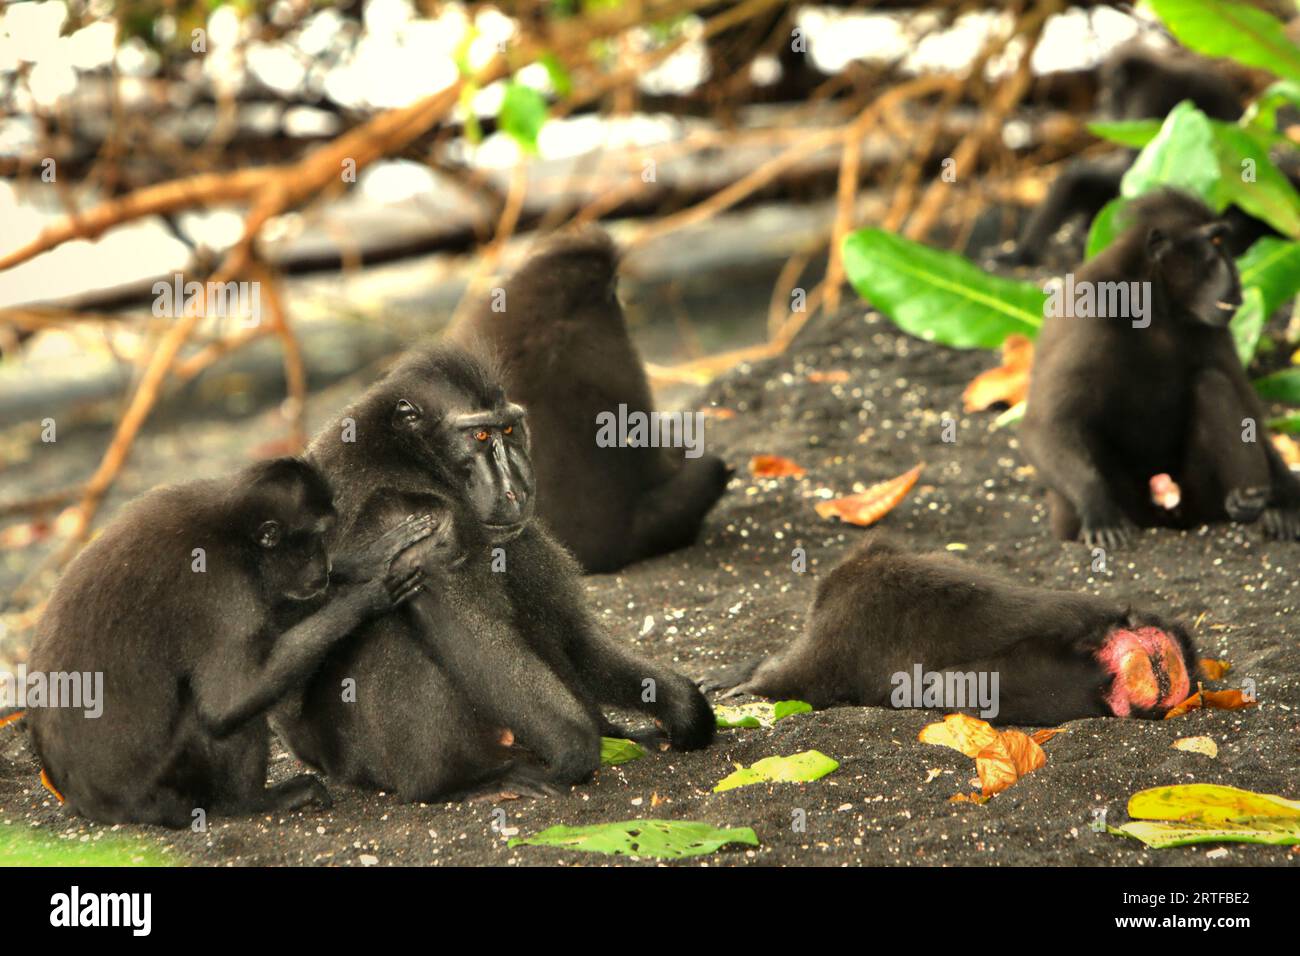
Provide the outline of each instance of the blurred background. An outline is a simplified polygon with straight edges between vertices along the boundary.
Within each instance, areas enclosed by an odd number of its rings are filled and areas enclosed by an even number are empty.
[[[682,407],[717,372],[782,349],[810,316],[853,301],[838,250],[848,231],[869,224],[979,259],[1011,237],[1068,159],[1112,151],[1085,127],[1098,106],[1098,65],[1135,36],[1160,48],[1173,42],[1153,13],[1124,4],[1051,0],[791,3],[774,0],[556,0],[487,4],[406,0],[235,2],[41,0],[0,5],[0,595],[0,664],[15,657],[41,601],[58,568],[95,527],[99,510],[163,480],[192,477],[258,455],[298,450],[314,426],[313,397],[369,380],[396,352],[439,329],[551,230],[601,221],[626,250],[621,295],[662,406]],[[159,307],[160,292],[194,282],[249,283],[257,298],[220,312]],[[1259,3],[1284,20],[1295,14],[1291,3]],[[1242,88],[1260,90],[1266,81],[1241,71]]]

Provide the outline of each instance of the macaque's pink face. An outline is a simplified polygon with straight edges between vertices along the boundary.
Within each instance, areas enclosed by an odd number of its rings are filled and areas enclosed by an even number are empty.
[[[1097,654],[1098,661],[1112,677],[1112,684],[1106,695],[1107,704],[1115,716],[1127,717],[1139,712],[1166,711],[1185,700],[1190,692],[1190,673],[1181,646],[1175,637],[1153,626],[1131,629],[1118,628],[1109,634]]]

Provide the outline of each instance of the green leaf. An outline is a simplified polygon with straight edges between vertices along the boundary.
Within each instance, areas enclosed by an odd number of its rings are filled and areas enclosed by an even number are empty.
[[[1181,43],[1193,51],[1212,57],[1227,57],[1243,64],[1267,70],[1282,78],[1300,80],[1300,50],[1288,39],[1282,22],[1264,11],[1245,4],[1218,0],[1149,0],[1149,5]]]
[[[605,766],[614,766],[642,758],[646,755],[646,750],[632,740],[620,738],[601,737],[601,764]]]
[[[551,827],[531,837],[510,839],[508,846],[513,847],[523,845],[550,846],[607,854],[671,859],[709,854],[729,844],[759,846],[759,840],[751,828],[716,828],[706,823],[649,819],[573,827],[560,825]]]
[[[51,838],[47,833],[27,827],[0,827],[0,866],[94,866],[98,867],[153,866],[175,866],[176,859],[162,853],[160,849],[133,839],[121,838],[110,834],[92,842]]]
[[[539,91],[512,79],[507,85],[497,118],[500,128],[517,141],[524,150],[530,153],[536,153],[538,135],[547,118],[548,107],[545,99]]]
[[[809,703],[795,700],[774,702],[757,702],[741,705],[715,707],[715,716],[718,728],[745,728],[770,727],[783,718],[792,714],[810,712],[814,709]]]
[[[761,759],[748,768],[739,768],[719,782],[712,790],[716,793],[763,782],[807,782],[816,780],[834,771],[839,766],[839,762],[813,749],[786,757],[776,756]]]
[[[876,228],[867,228],[846,236],[843,246],[844,269],[857,292],[905,331],[920,338],[956,348],[995,348],[1013,332],[1035,338],[1041,325],[1046,294],[1038,286],[990,275],[955,253],[937,250]]]
[[[1271,316],[1277,309],[1300,292],[1300,243],[1275,237],[1264,237],[1253,244],[1236,262],[1243,288],[1256,287],[1262,292],[1265,317]]]
[[[1151,119],[1141,120],[1096,122],[1087,124],[1087,129],[1099,138],[1135,149],[1142,149],[1158,134],[1161,124],[1160,120]]]
[[[1135,198],[1161,186],[1179,188],[1198,196],[1219,209],[1224,208],[1219,186],[1221,170],[1215,146],[1215,137],[1208,118],[1189,101],[1184,99],[1166,116],[1157,134],[1142,150],[1122,179],[1121,195],[1126,198]]]
[[[1224,825],[1143,821],[1134,821],[1118,827],[1108,827],[1108,832],[1137,839],[1153,849],[1212,842],[1234,842],[1264,844],[1300,844],[1300,820],[1290,819],[1275,820],[1256,818],[1247,823]]]
[[[1240,125],[1254,129],[1271,137],[1276,135],[1278,108],[1287,105],[1300,108],[1300,83],[1281,79],[1268,87],[1250,104],[1240,120]]]
[[[1275,432],[1291,434],[1300,434],[1300,412],[1294,412],[1273,419],[1268,422],[1269,429]]]
[[[552,86],[556,95],[561,98],[567,97],[572,91],[572,82],[571,77],[567,69],[555,54],[547,52],[539,59],[546,70]]]
[[[1211,129],[1220,166],[1220,194],[1224,200],[1237,206],[1253,216],[1266,222],[1284,235],[1293,237],[1300,236],[1300,195],[1290,181],[1272,162],[1265,147],[1249,132],[1233,124],[1213,123]],[[1245,182],[1243,165],[1248,162],[1253,166],[1255,181]]]
[[[1267,318],[1262,292],[1258,287],[1244,288],[1242,303],[1231,320],[1230,328],[1239,358],[1244,369],[1248,367],[1253,359]]]
[[[1117,197],[1108,202],[1093,219],[1086,242],[1085,259],[1091,259],[1111,244],[1121,231],[1119,214],[1127,200],[1122,197]]]
[[[1261,396],[1267,399],[1287,404],[1300,404],[1300,369],[1286,369],[1254,380],[1254,387]]]

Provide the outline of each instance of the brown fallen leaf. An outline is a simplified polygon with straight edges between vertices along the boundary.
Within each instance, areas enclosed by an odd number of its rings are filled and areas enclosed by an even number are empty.
[[[1228,660],[1204,658],[1198,662],[1199,671],[1206,680],[1215,681],[1222,680],[1231,668],[1231,664]]]
[[[1272,436],[1274,446],[1288,467],[1293,468],[1300,467],[1300,443],[1289,435],[1279,433]]]
[[[801,477],[805,475],[806,471],[791,459],[776,455],[761,454],[753,456],[750,461],[750,470],[753,475],[760,478]]]
[[[1048,729],[1044,728],[1037,731],[1030,735],[1031,739],[1040,746],[1056,735],[1064,732],[1063,728]]]
[[[1004,790],[1029,773],[1045,765],[1046,757],[1040,746],[1021,731],[1007,730],[999,733],[997,740],[989,744],[976,758],[976,766],[984,796],[992,796]]]
[[[699,413],[705,417],[720,420],[729,420],[735,418],[736,414],[734,410],[728,408],[711,406],[700,409]]]
[[[998,732],[985,721],[965,714],[950,714],[945,716],[942,722],[932,723],[923,728],[917,738],[924,743],[950,747],[973,759],[987,746],[997,738]]]
[[[1164,719],[1171,719],[1185,714],[1193,710],[1210,709],[1237,710],[1257,706],[1257,701],[1246,699],[1240,689],[1216,691],[1207,691],[1202,688],[1166,713]]]
[[[0,716],[0,727],[22,720],[26,715],[26,711],[18,711],[8,715]]]
[[[968,802],[982,805],[988,802],[989,797],[974,793],[960,793],[950,797],[948,801],[953,803]]]
[[[922,462],[902,475],[872,486],[860,494],[819,502],[815,506],[818,516],[828,519],[834,516],[847,523],[865,527],[874,523],[887,514],[901,502],[916,482],[924,466]]]
[[[964,409],[967,413],[985,410],[998,403],[1013,406],[1026,399],[1034,348],[1032,341],[1024,336],[1014,334],[1008,336],[1002,346],[1002,364],[995,368],[984,371],[969,383],[963,394]]]
[[[53,784],[45,769],[43,767],[40,773],[40,781],[43,787],[55,797],[61,805],[65,802],[65,798]]]
[[[1181,503],[1181,490],[1178,484],[1166,472],[1152,476],[1149,480],[1149,489],[1152,502],[1165,510],[1173,510]]]
[[[807,374],[807,381],[814,383],[826,383],[839,384],[846,383],[850,380],[850,376],[848,372],[844,370],[830,370],[826,371],[812,371]]]

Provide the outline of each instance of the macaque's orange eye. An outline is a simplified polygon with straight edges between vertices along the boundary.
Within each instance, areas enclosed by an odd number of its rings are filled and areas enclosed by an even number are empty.
[[[506,426],[503,430],[504,434],[508,435],[512,434],[513,430],[513,426]]]
[[[474,437],[481,442],[487,441],[489,437],[489,432],[486,430],[480,430],[475,433]]]

